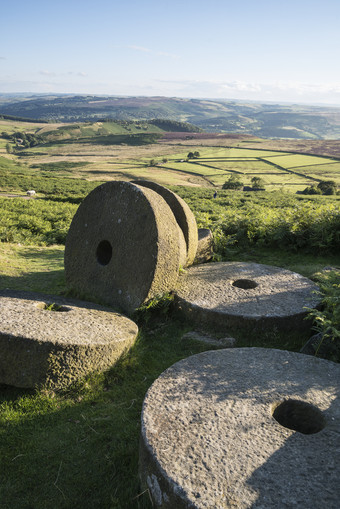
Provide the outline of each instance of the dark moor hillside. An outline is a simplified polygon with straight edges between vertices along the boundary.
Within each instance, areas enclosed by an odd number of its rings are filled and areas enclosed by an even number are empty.
[[[27,118],[62,122],[93,121],[105,118],[125,120],[149,120],[154,118],[190,122],[209,132],[222,132],[250,134],[266,138],[286,138],[315,140],[320,139],[340,139],[340,108],[324,106],[311,106],[291,104],[265,104],[252,102],[248,103],[223,100],[210,100],[155,97],[135,97],[71,96],[67,95],[53,96],[38,96],[24,97],[6,96],[0,94],[0,115],[8,115]]]

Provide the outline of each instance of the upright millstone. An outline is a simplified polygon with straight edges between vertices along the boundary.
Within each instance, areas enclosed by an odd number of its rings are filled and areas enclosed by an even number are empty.
[[[198,232],[196,220],[190,208],[184,200],[175,193],[164,187],[152,181],[147,181],[142,180],[133,182],[139,185],[153,190],[159,194],[167,203],[170,207],[174,215],[178,225],[184,236],[186,247],[186,258],[184,266],[190,266],[194,261],[196,255],[198,243]]]
[[[152,297],[173,290],[177,282],[180,263],[180,249],[178,239],[178,227],[174,216],[170,208],[162,197],[152,190],[127,182],[116,181],[103,184],[92,191],[84,200],[74,217],[67,237],[65,251],[65,270],[67,284],[83,294],[94,297],[125,312],[130,313]]]

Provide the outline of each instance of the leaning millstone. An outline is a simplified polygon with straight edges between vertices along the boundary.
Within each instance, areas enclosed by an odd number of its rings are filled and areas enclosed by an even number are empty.
[[[239,262],[222,262],[198,265],[191,267],[180,277],[177,290],[176,305],[188,319],[202,327],[210,327],[223,330],[230,327],[247,327],[252,329],[265,330],[275,328],[283,330],[309,330],[311,326],[310,321],[305,319],[307,314],[306,308],[317,307],[321,298],[314,293],[319,289],[317,285],[308,279],[298,274],[285,269],[260,264]]]
[[[126,182],[116,181],[106,183],[96,188],[86,197],[73,218],[66,241],[65,254],[65,271],[67,284],[79,292],[96,298],[125,312],[130,313],[155,296],[173,290],[177,282],[180,264],[180,250],[178,236],[178,226],[170,208],[160,195],[152,190]]]
[[[206,228],[198,228],[198,245],[196,254],[194,262],[196,264],[203,263],[207,262],[211,260],[213,256],[213,236],[211,230]]]
[[[292,508],[307,509],[316,508],[338,509],[340,497],[340,463],[339,459],[340,441],[340,364],[292,352],[261,348],[233,348],[222,350],[214,350],[192,356],[175,364],[164,372],[149,389],[143,405],[140,450],[140,475],[143,490],[148,489],[156,508],[169,509],[257,509]]]
[[[0,383],[20,387],[29,388],[45,386],[55,389],[65,388],[89,373],[103,371],[111,367],[121,355],[133,344],[138,332],[138,327],[133,321],[107,308],[90,303],[49,295],[27,292],[8,291],[0,291]]]
[[[150,181],[139,180],[134,182],[134,183],[151,189],[160,194],[170,207],[183,234],[186,244],[186,260],[183,266],[190,266],[193,262],[196,254],[198,242],[198,236],[196,220],[190,208],[184,200],[175,193],[164,187],[154,182]]]
[[[210,335],[197,331],[191,331],[186,333],[181,337],[182,341],[191,340],[198,341],[206,344],[212,346],[220,347],[224,348],[231,347],[235,346],[236,342],[236,339],[231,337],[225,337],[221,338],[213,337]]]

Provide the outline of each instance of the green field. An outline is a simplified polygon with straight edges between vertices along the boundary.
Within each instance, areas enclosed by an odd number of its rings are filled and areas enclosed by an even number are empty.
[[[40,172],[41,176],[69,177],[102,181],[118,179],[129,180],[140,178],[154,180],[164,185],[187,185],[205,187],[221,187],[230,176],[236,172],[245,186],[250,186],[253,176],[261,177],[264,181],[267,190],[284,189],[295,193],[322,180],[333,180],[340,185],[340,159],[329,157],[262,149],[240,148],[238,139],[234,141],[235,146],[201,146],[183,147],[180,142],[170,144],[163,140],[153,143],[153,136],[160,136],[163,131],[159,126],[146,122],[102,122],[70,124],[38,124],[4,120],[0,120],[0,154],[12,164],[16,161],[21,163],[21,172],[23,176]],[[16,132],[33,134],[38,142],[34,146],[22,148],[8,139],[8,135]],[[199,158],[187,160],[188,152],[197,149],[200,154]],[[10,145],[12,153],[7,153],[7,146]],[[4,187],[0,178],[0,188]],[[4,172],[2,163],[2,178]]]

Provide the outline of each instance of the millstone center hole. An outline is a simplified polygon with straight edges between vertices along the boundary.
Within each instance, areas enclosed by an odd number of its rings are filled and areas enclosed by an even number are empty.
[[[284,401],[276,406],[272,414],[275,420],[284,427],[297,431],[304,434],[314,434],[319,432],[326,426],[326,420],[322,412],[314,405],[298,400],[290,399]]]
[[[257,287],[258,285],[259,284],[254,281],[249,279],[238,279],[233,282],[232,285],[238,288],[245,289],[253,289]]]
[[[109,241],[105,240],[104,240],[99,243],[97,248],[96,253],[97,260],[99,264],[104,266],[108,264],[110,261],[112,257],[112,247]]]

